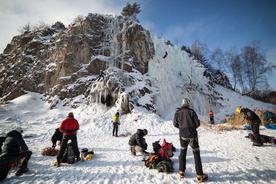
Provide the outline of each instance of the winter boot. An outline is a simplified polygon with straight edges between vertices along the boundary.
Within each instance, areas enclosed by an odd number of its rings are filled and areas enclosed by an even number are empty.
[[[184,172],[182,171],[178,171],[178,173],[180,177],[180,179],[184,179]]]
[[[133,146],[131,146],[131,154],[132,156],[136,156],[136,154],[135,147]]]
[[[23,174],[24,173],[28,172],[30,170],[27,168],[23,168],[25,169],[20,168],[16,173],[16,176],[19,176]]]
[[[263,143],[261,143],[253,142],[253,146],[263,146]]]
[[[56,161],[54,164],[54,166],[59,167],[60,166],[60,162]]]
[[[207,180],[208,179],[208,175],[206,174],[202,174],[204,175],[197,175],[197,179],[199,183],[201,183]]]

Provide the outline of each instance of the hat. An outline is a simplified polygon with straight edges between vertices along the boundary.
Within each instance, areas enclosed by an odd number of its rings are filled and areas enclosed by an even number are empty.
[[[182,102],[182,105],[185,106],[190,107],[190,100],[188,98],[184,98]]]
[[[68,117],[70,117],[74,118],[74,116],[73,112],[69,112],[68,115]]]
[[[236,112],[240,114],[242,110],[241,106],[240,108],[239,106],[237,109],[236,107]]]
[[[148,134],[148,133],[147,129],[143,129],[142,132],[143,130],[143,134],[144,136]]]
[[[17,127],[15,130],[19,132],[23,132],[23,129],[21,127]]]

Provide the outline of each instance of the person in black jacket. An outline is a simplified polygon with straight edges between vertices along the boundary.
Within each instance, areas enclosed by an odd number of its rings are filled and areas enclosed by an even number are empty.
[[[263,146],[263,142],[261,141],[259,129],[261,121],[259,117],[251,110],[247,108],[242,108],[240,107],[236,108],[236,110],[237,113],[242,113],[244,117],[244,118],[250,126],[254,135],[255,139],[254,143],[253,141],[253,146]]]
[[[186,169],[186,157],[187,153],[188,145],[190,145],[193,151],[194,158],[195,162],[195,167],[198,181],[201,182],[205,181],[208,177],[208,175],[203,173],[202,165],[198,140],[198,136],[197,129],[200,125],[200,121],[196,113],[193,109],[190,108],[190,100],[186,98],[184,98],[182,102],[182,107],[178,109],[175,113],[173,123],[174,127],[178,128],[180,130],[179,131],[181,150],[179,157],[179,169],[178,173],[180,176],[180,178],[184,178],[184,174]]]
[[[144,150],[147,150],[147,144],[145,140],[144,136],[147,135],[148,131],[145,129],[137,129],[137,132],[131,136],[131,138],[129,140],[129,144],[131,148],[130,147],[131,153],[134,157],[136,155],[136,151],[139,152],[143,153],[141,154],[146,154],[148,153]]]
[[[52,148],[55,148],[56,146],[57,141],[60,141],[60,143],[63,137],[63,133],[58,129],[60,128],[56,128],[55,131],[56,132],[52,135],[51,139],[52,143]]]
[[[10,169],[10,165],[13,163],[17,163],[22,159],[24,158],[24,160],[16,173],[16,177],[28,171],[29,169],[27,168],[28,162],[31,157],[32,153],[28,148],[22,136],[23,130],[21,127],[19,127],[6,134],[7,135],[2,148],[3,148],[2,152],[0,156],[1,169],[0,176],[0,181],[6,178]]]

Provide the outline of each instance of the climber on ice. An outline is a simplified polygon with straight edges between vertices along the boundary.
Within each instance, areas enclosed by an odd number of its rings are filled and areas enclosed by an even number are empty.
[[[99,81],[102,77],[104,79],[105,74],[101,69],[99,75],[96,80]]]
[[[163,58],[166,58],[168,54],[166,50],[164,57],[163,55]]]

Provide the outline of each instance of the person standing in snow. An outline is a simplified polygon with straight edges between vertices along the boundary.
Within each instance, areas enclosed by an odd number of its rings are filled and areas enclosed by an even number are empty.
[[[254,143],[253,141],[253,146],[263,146],[263,142],[261,140],[259,130],[260,125],[261,121],[257,114],[251,110],[247,108],[243,108],[239,107],[235,109],[238,114],[243,114],[244,118],[250,126],[254,135],[255,139]]]
[[[52,144],[52,146],[53,150],[56,146],[57,141],[60,141],[60,143],[63,137],[63,133],[59,130],[61,129],[57,128],[55,129],[55,133],[53,134],[51,138]]]
[[[146,129],[137,129],[137,132],[130,137],[129,142],[131,153],[134,156],[136,156],[136,152],[141,152],[142,154],[146,154],[149,153],[144,150],[147,150],[147,144],[144,137],[145,136],[149,133],[148,132]]]
[[[28,162],[31,157],[32,153],[28,148],[22,136],[23,130],[20,126],[14,130],[10,131],[12,132],[7,133],[6,138],[3,145],[3,149],[1,154],[0,157],[0,164],[1,166],[0,171],[1,169],[0,176],[0,181],[6,178],[10,169],[11,169],[11,164],[13,163],[17,163],[22,159],[24,159],[21,165],[16,173],[16,177],[30,170],[27,168]]]
[[[214,124],[214,114],[211,108],[209,110],[210,123],[213,124]]]
[[[57,157],[57,160],[54,165],[58,167],[59,167],[65,151],[67,147],[68,141],[71,140],[74,154],[75,154],[76,160],[77,162],[80,161],[80,153],[78,148],[77,137],[77,130],[79,130],[79,125],[78,121],[74,118],[74,116],[73,112],[69,112],[68,117],[64,119],[61,123],[60,128],[59,126],[60,132],[64,133],[63,134],[63,138],[62,138],[60,151]]]
[[[112,122],[113,124],[113,136],[118,137],[118,127],[120,124],[119,116],[119,112],[116,112],[116,114],[114,114]]]
[[[188,145],[190,145],[193,151],[194,158],[195,162],[195,166],[198,182],[202,182],[208,179],[208,175],[203,173],[202,165],[198,140],[198,134],[196,129],[200,126],[200,121],[196,113],[193,109],[190,108],[190,100],[186,98],[184,98],[182,102],[182,107],[178,109],[175,113],[173,123],[174,127],[178,128],[180,130],[179,131],[181,150],[179,157],[179,169],[178,173],[180,176],[180,178],[184,178],[184,174],[186,169],[186,158]]]

